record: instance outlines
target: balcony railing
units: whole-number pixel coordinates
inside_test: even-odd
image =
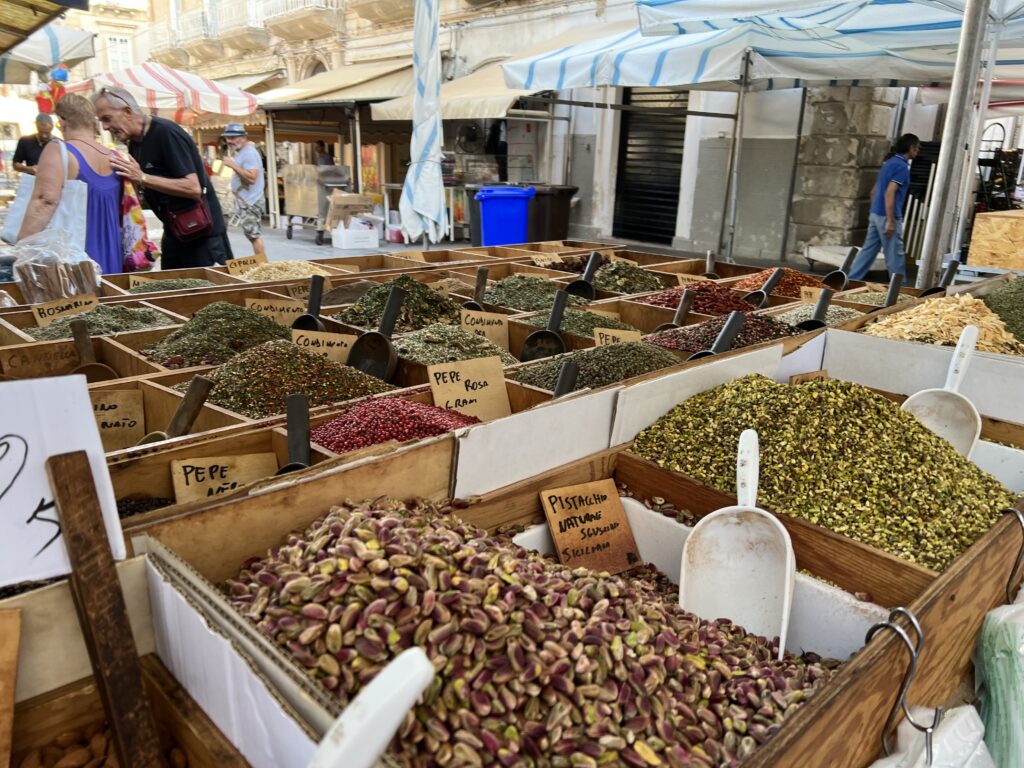
[[[282,16],[297,12],[312,10],[338,11],[343,9],[344,0],[257,0],[263,18],[268,19]]]
[[[168,21],[154,23],[150,26],[149,37],[150,49],[153,51],[162,51],[179,47],[180,41],[180,37],[176,28]]]
[[[181,14],[181,38],[183,42],[215,38],[217,34],[216,18],[204,10],[197,10]]]
[[[218,30],[221,35],[242,28],[263,29],[263,8],[261,3],[256,0],[218,0],[217,7],[217,18]]]

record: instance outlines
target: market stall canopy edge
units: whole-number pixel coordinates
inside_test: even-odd
[[[0,84],[30,84],[32,73],[43,74],[60,65],[72,67],[95,56],[94,42],[95,34],[90,31],[74,29],[49,23],[9,51],[0,55]]]
[[[88,10],[88,0],[20,0],[17,4],[10,2],[4,2],[3,26],[0,30],[0,54],[6,53],[48,22],[70,9]]]

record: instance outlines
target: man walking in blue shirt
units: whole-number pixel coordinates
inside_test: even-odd
[[[905,255],[902,234],[904,206],[910,183],[910,164],[917,156],[920,149],[920,140],[915,134],[903,134],[896,143],[895,154],[883,163],[873,194],[866,239],[850,271],[849,279],[864,280],[880,249],[884,252],[886,266],[890,277],[895,274],[905,277]]]
[[[223,157],[223,164],[235,172],[231,182],[232,192],[235,198],[236,212],[234,218],[251,244],[255,255],[265,254],[265,249],[261,234],[262,219],[266,212],[264,202],[265,193],[264,172],[262,158],[258,150],[249,140],[244,126],[238,123],[229,123],[222,135],[234,153],[234,157]]]

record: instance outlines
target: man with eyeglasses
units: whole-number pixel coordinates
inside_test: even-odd
[[[117,140],[127,144],[129,156],[111,157],[111,164],[118,175],[131,181],[142,193],[147,203],[164,225],[161,252],[162,269],[201,267],[223,264],[232,256],[221,206],[193,141],[183,129],[171,120],[145,115],[132,94],[124,89],[107,87],[101,90],[93,99],[100,122]],[[175,234],[175,221],[196,220],[196,212],[204,201],[210,224],[198,228],[198,233],[183,239]]]

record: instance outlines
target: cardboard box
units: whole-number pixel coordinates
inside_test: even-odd
[[[327,228],[333,230],[337,228],[339,224],[343,224],[347,227],[351,216],[363,213],[372,213],[374,205],[373,197],[346,192],[336,189],[332,194],[330,200],[330,205],[327,218]]]
[[[332,231],[332,247],[343,250],[375,248],[379,247],[379,237],[376,229],[346,229],[342,224]]]

